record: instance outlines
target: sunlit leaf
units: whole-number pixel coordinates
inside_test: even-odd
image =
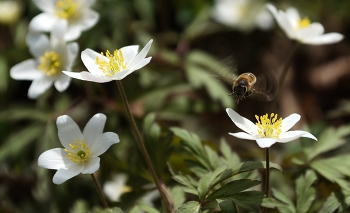
[[[223,166],[216,169],[216,170],[212,172],[207,174],[206,176],[202,177],[199,181],[198,190],[198,194],[199,200],[201,200],[205,197],[204,196],[208,194],[208,190],[212,189],[211,188],[215,183],[213,182],[218,176],[220,174],[228,167],[225,166]]]
[[[275,198],[281,201],[286,204],[288,205],[282,206],[277,207],[280,212],[283,213],[297,213],[295,206],[292,200],[283,193],[275,189],[272,189],[273,195]]]
[[[200,212],[200,204],[198,202],[194,201],[190,201],[186,203],[181,206],[180,207],[180,208],[176,210],[176,213],[196,213]]]
[[[327,199],[322,206],[322,207],[319,212],[320,213],[324,213],[335,212],[339,207],[339,212],[343,212],[345,209],[349,208],[350,204],[350,191],[344,190],[341,191],[333,192],[332,193]]]
[[[186,199],[185,194],[181,187],[176,186],[172,188],[171,187],[170,193],[171,193],[174,206],[175,209],[179,208],[185,201]]]
[[[315,182],[317,178],[315,173],[311,170],[308,170],[304,176],[300,176],[296,181],[296,185],[297,201],[296,209],[298,213],[308,212],[309,209],[316,196],[316,191],[311,185]]]

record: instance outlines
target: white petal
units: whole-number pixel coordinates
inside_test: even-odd
[[[293,28],[296,28],[298,26],[298,22],[300,19],[300,17],[297,9],[292,7],[289,8],[285,10],[287,11],[285,13],[289,20]]]
[[[113,80],[121,80],[130,74],[134,71],[136,70],[125,69],[127,70],[120,71],[122,72],[118,72],[113,76],[110,78]]]
[[[138,53],[139,45],[130,45],[132,46],[127,46],[120,49],[120,51],[122,51],[124,59],[124,61],[128,64],[130,64],[137,54]]]
[[[56,21],[51,32],[50,41],[53,48],[54,49],[55,49],[60,45],[66,45],[64,38],[64,36],[68,29],[68,21],[64,19],[59,19],[61,20]]]
[[[132,69],[130,70],[135,69],[132,67],[136,67],[146,56],[150,49],[151,45],[153,41],[153,39],[151,39],[145,46],[137,56],[136,54],[136,56],[131,63],[127,68],[128,69]]]
[[[41,13],[33,18],[30,22],[29,25],[29,29],[33,31],[46,32],[48,32],[52,30],[53,26],[59,18],[51,14],[47,13]]]
[[[38,165],[43,168],[50,169],[55,169],[66,168],[65,165],[65,160],[69,160],[66,157],[67,153],[61,148],[54,148],[56,149],[51,149],[41,154],[38,159]]]
[[[277,141],[277,142],[284,143],[289,142],[296,139],[300,137],[307,137],[316,140],[318,139],[311,134],[305,131],[298,130],[296,131],[290,131],[283,133],[281,133]]]
[[[98,157],[94,157],[96,158],[91,158],[86,162],[84,164],[84,169],[82,170],[82,174],[91,174],[98,170],[100,166],[100,158]]]
[[[43,56],[46,51],[50,51],[51,49],[51,47],[49,39],[45,34],[29,33],[28,33],[26,37],[27,45],[28,43],[30,53],[37,59],[38,59],[42,56]]]
[[[261,139],[256,139],[256,141],[259,146],[259,147],[264,148],[268,148],[272,146],[273,144],[277,142],[277,139],[273,138],[259,138]]]
[[[80,26],[76,24],[72,24],[74,25],[70,25],[69,24],[68,29],[65,34],[64,39],[67,41],[71,41],[75,40],[79,38],[81,34],[81,26]]]
[[[115,133],[111,132],[107,132],[100,135],[100,136],[94,144],[92,144],[91,151],[91,157],[96,157],[102,154],[108,150],[110,146],[119,142],[120,141],[118,135]]]
[[[73,163],[75,164],[70,165],[70,167],[68,168],[63,168],[58,170],[55,174],[53,178],[53,183],[58,184],[60,184],[77,175],[82,172],[83,168],[83,164]]]
[[[134,71],[140,69],[149,63],[152,58],[153,57],[149,57],[147,58],[146,58],[141,61],[136,65],[132,67],[133,72]]]
[[[10,77],[16,80],[32,80],[40,78],[44,75],[42,72],[37,69],[37,62],[33,59],[29,59],[17,64],[10,69]]]
[[[78,43],[74,42],[67,44],[67,61],[66,68],[69,70],[67,71],[71,71],[71,69],[73,65],[74,60],[76,59],[79,48],[79,47]]]
[[[239,132],[237,133],[228,133],[231,135],[238,138],[250,140],[256,140],[256,137],[253,136],[244,132]]]
[[[108,59],[100,54],[90,49],[85,49],[85,50],[81,52],[81,58],[85,66],[88,70],[88,71],[94,75],[100,76],[104,76],[104,75],[100,69],[99,69],[97,64],[96,63],[96,58],[98,57],[99,59],[108,61]]]
[[[73,144],[76,139],[78,139],[80,143],[84,138],[77,124],[67,115],[63,115],[63,116],[58,117],[56,123],[58,131],[58,136],[61,143],[65,148],[69,148],[69,144]]]
[[[75,72],[61,71],[65,74],[71,77],[76,79],[88,81],[100,83],[104,83],[112,81],[114,79],[108,78],[110,77],[105,77],[95,76],[89,72],[84,71],[79,73]]]
[[[324,32],[324,27],[319,23],[312,23],[311,25],[306,28],[301,28],[303,29],[298,30],[298,36],[302,42],[303,39],[309,38],[312,38],[323,34]]]
[[[282,30],[287,34],[288,38],[293,39],[295,39],[297,36],[295,29],[287,16],[283,11],[280,11],[279,14],[279,21],[280,19],[279,25]]]
[[[88,121],[83,131],[83,135],[85,140],[86,145],[91,148],[93,145],[93,144],[97,142],[97,138],[101,135],[102,135],[104,127],[106,121],[106,117],[104,114],[100,113],[96,114]]]
[[[120,173],[122,174],[113,175],[112,181],[106,181],[103,186],[103,191],[111,201],[115,202],[120,201],[120,196],[122,195],[124,186],[125,186],[128,177],[126,174]]]
[[[35,99],[42,94],[49,88],[51,87],[53,83],[53,79],[49,78],[45,76],[41,77],[43,78],[34,79],[28,91],[28,97],[32,99]]]
[[[226,111],[228,115],[237,127],[241,129],[249,134],[253,136],[258,135],[257,126],[249,120],[241,116],[233,110],[229,108],[227,108]]]
[[[342,40],[344,36],[342,34],[336,33],[328,33],[326,34],[312,38],[303,39],[302,42],[306,44],[315,45],[331,44],[336,43]]]
[[[282,124],[281,131],[282,133],[286,132],[291,128],[300,120],[301,116],[298,114],[294,113],[290,115],[282,120]]]
[[[61,73],[59,77],[54,83],[54,85],[56,89],[60,92],[62,92],[66,90],[70,84],[71,80],[71,78],[66,75],[62,74]]]
[[[82,16],[81,21],[82,22],[78,23],[80,26],[82,31],[88,30],[89,29],[95,25],[99,19],[99,15],[96,11],[89,9],[87,10],[85,10]]]
[[[47,12],[53,12],[55,7],[56,1],[48,0],[33,0],[33,3],[41,10]]]

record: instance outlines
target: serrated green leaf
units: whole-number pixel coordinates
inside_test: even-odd
[[[237,153],[231,151],[231,147],[228,144],[224,138],[223,137],[220,141],[220,151],[224,157],[230,168],[234,167],[235,166],[241,162],[240,159],[240,158],[237,154]]]
[[[198,188],[198,194],[199,200],[203,200],[205,195],[209,194],[208,193],[208,190],[211,190],[211,186],[215,185],[214,181],[218,176],[219,175],[228,167],[225,166],[223,166],[218,168],[214,171],[209,173],[205,176],[203,177],[199,180],[199,184],[197,190]]]
[[[217,200],[211,200],[213,201],[206,202],[201,205],[201,211],[215,209],[219,206],[219,204]]]
[[[101,211],[99,212],[101,213],[123,213],[123,211],[119,208],[116,207],[112,208],[105,209]],[[158,212],[148,212],[151,213],[160,213]]]
[[[308,212],[309,209],[316,196],[316,190],[310,186],[316,181],[317,178],[316,175],[312,170],[308,170],[304,176],[299,177],[296,181],[296,186],[297,200],[296,209],[298,213],[301,213]]]
[[[196,213],[200,212],[200,204],[198,202],[194,201],[190,201],[186,203],[181,206],[179,206],[181,207],[174,212],[178,213]]]
[[[237,207],[236,207],[235,203],[231,200],[225,200],[219,203],[219,204],[221,211],[218,212],[225,213],[238,213]]]
[[[268,197],[270,198],[264,198],[262,203],[261,205],[262,207],[271,208],[275,209],[279,207],[281,208],[282,206],[282,208],[288,205],[289,204],[286,204],[272,197]]]
[[[205,200],[222,199],[224,199],[233,196],[233,194],[236,194],[240,192],[248,189],[255,186],[260,184],[261,182],[257,180],[243,179],[239,179],[241,180],[232,181],[222,186],[218,189],[213,192],[207,196]]]
[[[281,206],[277,207],[280,212],[283,213],[297,213],[296,209],[292,200],[283,193],[280,192],[274,189],[272,189],[273,195],[275,198],[281,201],[286,204],[288,205],[284,206]]]
[[[208,157],[208,158],[211,168],[216,168],[222,165],[222,161],[221,161],[219,156],[218,155],[213,149],[208,146],[204,146],[205,151]]]
[[[172,196],[173,204],[175,209],[179,208],[185,201],[186,200],[185,195],[185,194],[182,188],[178,186],[174,186],[176,187],[171,188],[170,192]]]
[[[140,204],[142,205],[137,205],[141,211],[143,211],[147,213],[160,213],[158,210],[150,206],[144,205]]]
[[[246,192],[242,192],[235,194],[233,194],[230,199],[234,201],[236,205],[237,205],[254,212],[259,212],[259,207],[262,203],[263,201],[264,195],[262,192],[258,191],[244,191]]]
[[[215,58],[211,55],[205,52],[197,50],[192,50],[187,56],[187,60],[191,62],[195,63],[208,68],[214,73],[218,73],[222,70],[224,70],[228,68],[223,64],[219,60]]]

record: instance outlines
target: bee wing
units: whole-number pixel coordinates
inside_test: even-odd
[[[219,62],[222,64],[222,69],[218,70],[215,70],[215,74],[211,75],[214,77],[226,82],[226,83],[231,84],[232,84],[234,80],[238,77],[237,70],[237,65],[235,61],[232,57],[228,57],[223,59]]]
[[[257,76],[257,81],[254,85],[252,89],[259,95],[258,99],[266,101],[272,101],[276,96],[278,92],[279,88],[278,80],[276,74],[272,72],[263,72],[263,73]]]

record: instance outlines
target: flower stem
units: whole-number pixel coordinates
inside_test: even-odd
[[[137,141],[140,149],[143,155],[147,165],[155,182],[157,188],[160,194],[162,202],[165,207],[167,212],[169,213],[173,212],[168,201],[166,196],[162,189],[162,184],[160,180],[158,178],[151,161],[146,148],[143,141],[142,140],[141,136],[134,119],[125,93],[122,84],[120,80],[117,80],[117,85],[121,95],[126,111],[129,119],[132,125],[132,127],[136,136]]]
[[[266,197],[269,197],[269,193],[270,189],[269,191],[270,174],[270,148],[265,148],[266,164],[265,182],[265,193]]]
[[[92,172],[91,176],[93,180],[95,186],[101,200],[103,204],[104,208],[108,208],[108,206],[106,200],[100,187],[99,184],[98,184],[96,179],[93,173]]]
[[[299,47],[300,43],[296,41],[293,41],[293,45],[290,52],[289,53],[289,54],[287,58],[287,60],[282,70],[281,77],[280,75],[279,82],[279,87],[280,89],[285,79],[288,69],[290,66],[293,58],[295,54],[298,47]]]

